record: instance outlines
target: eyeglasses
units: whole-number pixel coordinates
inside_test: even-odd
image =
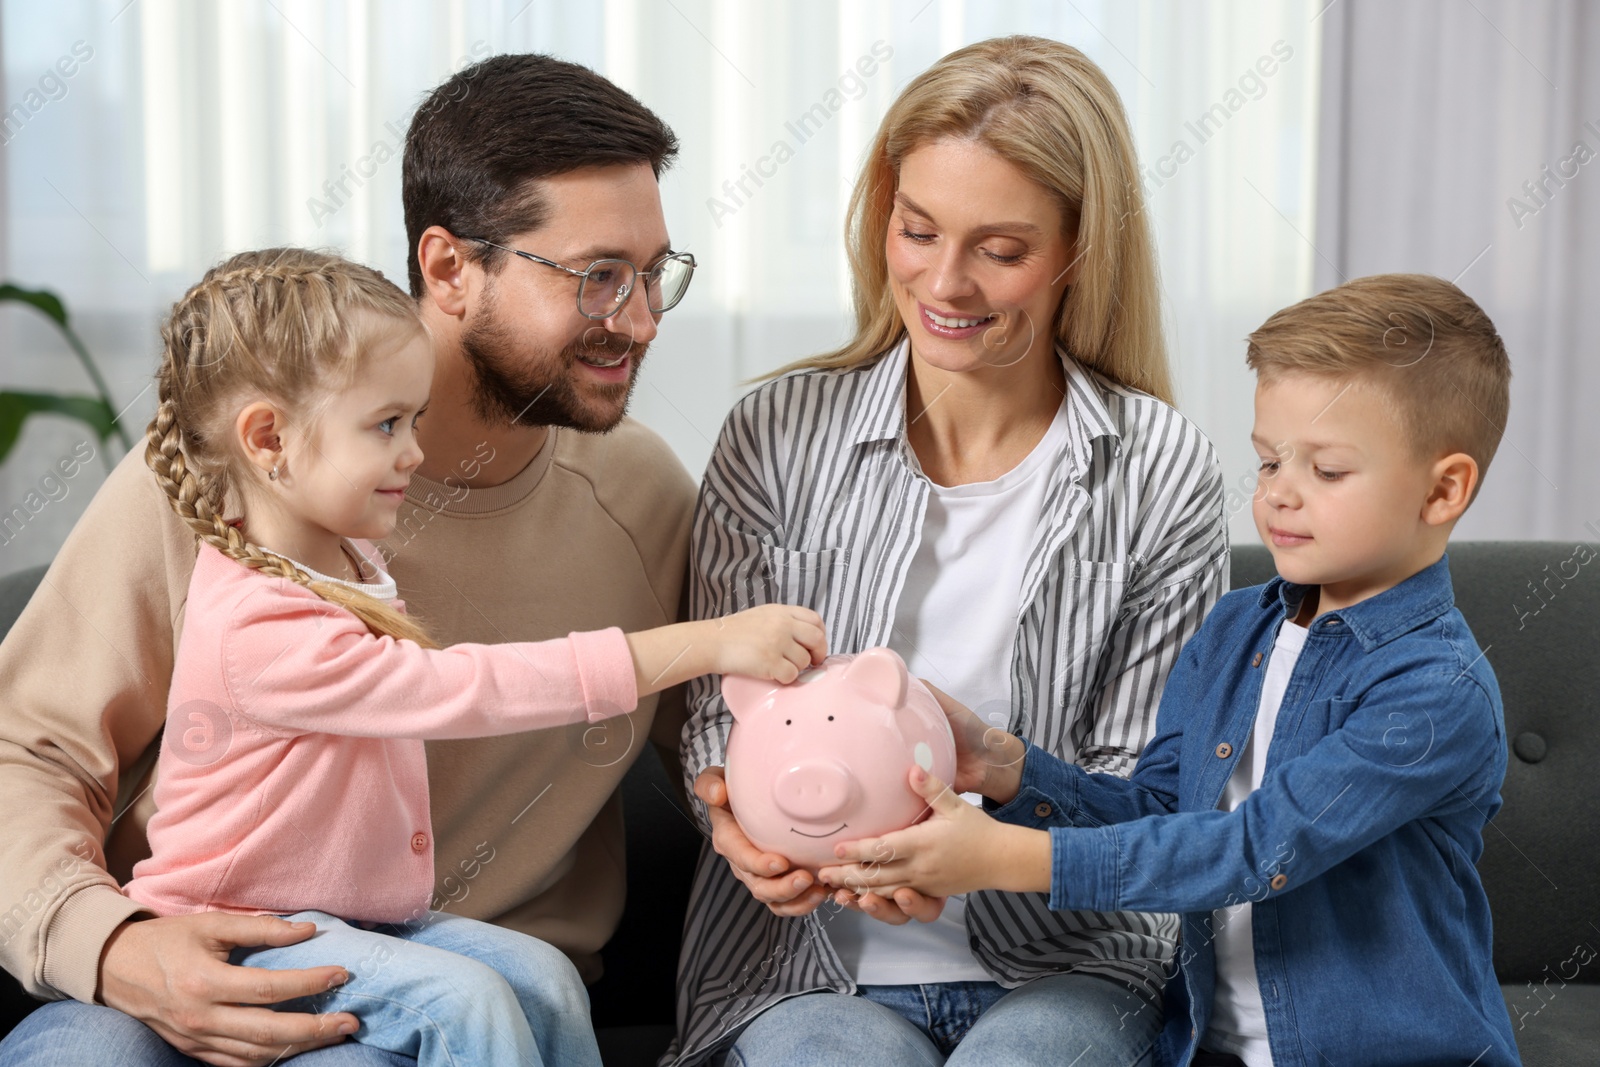
[[[527,260],[560,270],[581,279],[577,299],[580,312],[591,320],[604,320],[618,313],[627,302],[639,280],[643,280],[649,308],[652,313],[661,314],[676,306],[685,295],[697,264],[692,253],[670,252],[647,271],[641,271],[629,260],[610,258],[597,260],[581,271],[527,252],[507,247],[479,237],[462,238],[493,247]]]

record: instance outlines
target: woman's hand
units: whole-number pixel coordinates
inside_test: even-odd
[[[712,827],[714,850],[726,859],[733,873],[747,888],[755,899],[766,905],[775,914],[787,917],[806,915],[815,910],[828,897],[828,890],[818,884],[808,870],[793,871],[787,858],[760,850],[751,843],[737,823],[728,804],[724,768],[710,766],[698,776],[694,784],[695,795],[707,805],[708,818]]]
[[[935,921],[942,913],[946,901],[944,897],[926,896],[908,887],[900,887],[887,896],[869,890],[859,894],[849,889],[837,889],[833,895],[834,904],[860,912],[890,925],[902,925],[912,920],[927,923]]]
[[[943,783],[918,767],[910,772],[911,787],[931,805],[931,817],[902,831],[838,845],[834,852],[847,863],[823,868],[817,874],[824,885],[883,895],[905,886],[939,898],[988,888],[1014,892],[1050,890],[1050,834],[1000,823],[964,800]]]
[[[1000,728],[989,725],[957,700],[923,679],[923,683],[937,699],[954,733],[957,760],[952,785],[957,793],[977,792],[999,804],[1005,804],[1014,798],[1019,788],[1026,746],[1020,739]]]

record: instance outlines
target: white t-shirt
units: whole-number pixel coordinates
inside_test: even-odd
[[[333,584],[363,593],[385,602],[398,600],[398,591],[395,581],[383,568],[380,557],[376,559],[363,550],[360,544],[348,538],[343,540],[342,546],[347,557],[355,566],[362,579],[359,583],[321,573],[299,561],[268,549],[263,549],[266,553],[288,561],[309,575],[313,580]]]
[[[890,647],[902,656],[913,676],[927,679],[994,725],[1006,730],[1011,716],[1011,667],[1025,565],[1043,511],[1049,462],[1062,446],[1068,428],[1064,402],[1040,442],[1015,468],[993,481],[949,487],[932,485],[920,542],[898,603]],[[964,921],[964,897],[950,897],[940,918],[932,923],[911,922],[897,927],[847,909],[830,918],[827,928],[830,942],[857,984],[890,985],[993,980],[971,953]],[[969,793],[968,802],[980,803],[982,798]]]
[[[1229,1052],[1243,1060],[1248,1067],[1273,1067],[1254,959],[1251,903],[1214,910],[1213,920],[1216,980],[1211,1019],[1200,1047],[1210,1050]],[[1269,748],[1282,700],[1307,636],[1308,629],[1285,618],[1280,627],[1267,666],[1253,732],[1226,785],[1218,808],[1225,811],[1235,810],[1262,782]]]

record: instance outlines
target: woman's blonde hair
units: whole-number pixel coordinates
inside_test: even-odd
[[[1052,326],[1057,340],[1073,358],[1111,379],[1174,402],[1162,326],[1154,244],[1144,207],[1132,136],[1121,102],[1105,74],[1079,50],[1059,42],[1033,36],[1009,36],[975,43],[946,56],[910,83],[886,113],[850,199],[846,228],[856,324],[856,336],[839,350],[796,362],[781,370],[855,367],[892,348],[905,331],[889,286],[885,243],[902,161],[918,148],[941,139],[972,140],[987,147],[1059,198],[1079,269]]]
[[[298,583],[357,616],[373,632],[438,648],[419,622],[380,600],[344,585],[315,580],[292,562],[247,541],[242,530],[225,519],[225,503],[246,465],[232,445],[232,423],[244,404],[266,398],[298,414],[309,430],[318,401],[352,380],[366,346],[383,328],[424,329],[414,302],[378,272],[330,254],[291,248],[275,248],[238,254],[215,267],[177,303],[162,330],[164,353],[158,376],[159,405],[147,431],[146,461],[175,511],[200,540],[250,568]]]

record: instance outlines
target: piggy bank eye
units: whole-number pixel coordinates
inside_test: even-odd
[[[792,725],[792,719],[786,719],[785,721],[785,725]]]
[[[833,715],[829,715],[828,717],[828,721],[834,721],[834,717]]]

